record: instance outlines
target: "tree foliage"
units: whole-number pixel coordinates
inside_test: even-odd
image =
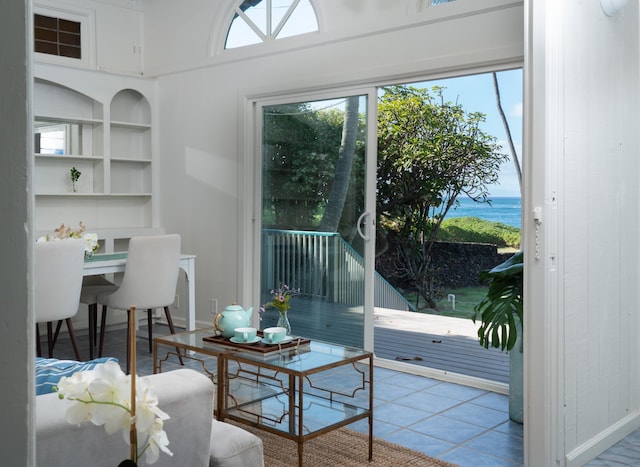
[[[415,284],[417,291],[435,308],[434,278],[429,275],[429,262],[431,246],[436,239],[442,220],[460,195],[465,195],[478,202],[488,202],[488,186],[497,181],[499,165],[507,159],[494,137],[484,133],[479,126],[486,118],[481,113],[465,111],[461,105],[444,101],[442,88],[434,87],[432,91],[405,86],[386,87],[378,105],[378,136],[377,207],[379,223],[385,233],[396,237],[398,267]]]
[[[356,131],[358,135],[349,135],[351,153],[347,159],[350,171],[343,183],[349,187],[345,196],[343,185],[340,191],[344,199],[340,199],[342,212],[363,210],[363,182],[364,147],[362,135],[365,127],[365,121],[356,113],[355,129],[350,122],[345,123],[345,112],[338,109],[314,109],[307,103],[272,106],[265,109],[263,124],[263,218],[264,227],[298,230],[316,230],[330,201],[340,155],[344,151],[343,126],[349,124],[348,128]],[[345,225],[339,225],[337,229],[346,229]],[[342,219],[349,216],[337,216]]]
[[[359,120],[358,116],[359,96],[351,96],[346,99],[345,106],[345,113],[343,125],[342,137],[338,154],[338,158],[335,167],[335,175],[327,205],[318,229],[321,231],[336,232],[340,223],[350,184],[354,157],[356,149],[356,145],[358,134],[358,126]]]

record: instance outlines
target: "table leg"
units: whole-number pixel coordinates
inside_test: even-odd
[[[303,409],[304,381],[304,377],[300,376],[300,379],[298,388],[295,387],[295,378],[292,374],[291,379],[294,385],[293,390],[294,395],[297,388],[299,396],[298,423],[298,466],[302,467],[303,463],[303,447],[304,443],[303,426]],[[293,411],[294,416],[295,414],[295,404],[294,402]],[[296,419],[293,416],[292,419]]]
[[[195,261],[193,257],[185,260],[181,261],[181,268],[184,270],[187,289],[186,300],[186,306],[187,310],[186,319],[186,330],[189,331],[194,330],[196,326],[195,305]]]
[[[296,409],[295,411],[296,403],[295,397],[296,391],[296,379],[291,373],[289,376],[289,432],[292,434],[296,433],[295,427],[296,417]],[[301,424],[302,410],[299,411],[300,422]],[[302,391],[300,391],[300,399],[302,396]],[[299,431],[298,436],[299,438]],[[299,406],[302,407],[302,405]]]
[[[370,356],[369,361],[369,461],[371,462],[373,458],[373,406],[374,402],[373,391],[373,373],[374,369],[373,358],[374,357]]]
[[[89,331],[88,329],[89,337],[89,356],[90,360],[94,360],[94,352],[95,340],[96,336],[95,331],[97,328],[96,320],[97,318],[97,304],[89,304],[88,309]]]
[[[303,466],[303,448],[304,444],[303,441],[299,441],[298,444],[298,466],[301,467]]]
[[[223,406],[225,398],[225,393],[226,389],[224,385],[226,384],[226,376],[228,368],[228,363],[226,359],[220,354],[217,358],[217,378],[216,399],[216,407],[214,407],[214,414],[219,421],[224,421],[224,413]]]

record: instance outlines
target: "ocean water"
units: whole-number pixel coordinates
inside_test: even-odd
[[[445,219],[461,217],[475,217],[494,222],[500,222],[514,227],[521,228],[521,214],[522,206],[520,197],[498,197],[492,198],[491,205],[484,203],[476,203],[466,197],[458,197],[459,206],[450,210]]]

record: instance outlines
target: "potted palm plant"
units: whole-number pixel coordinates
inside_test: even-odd
[[[489,286],[486,296],[476,305],[473,320],[474,324],[479,318],[480,324],[478,331],[479,344],[486,348],[493,347],[510,352],[509,416],[512,420],[522,424],[523,418],[523,364],[522,341],[523,305],[523,252],[520,251],[504,262],[487,271],[482,271],[479,276],[481,283],[488,282]]]

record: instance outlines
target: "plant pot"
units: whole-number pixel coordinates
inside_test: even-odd
[[[509,353],[509,370],[510,374],[509,383],[509,416],[512,421],[523,424],[523,357],[522,334],[522,325],[518,321],[518,336],[515,344],[513,348]]]

